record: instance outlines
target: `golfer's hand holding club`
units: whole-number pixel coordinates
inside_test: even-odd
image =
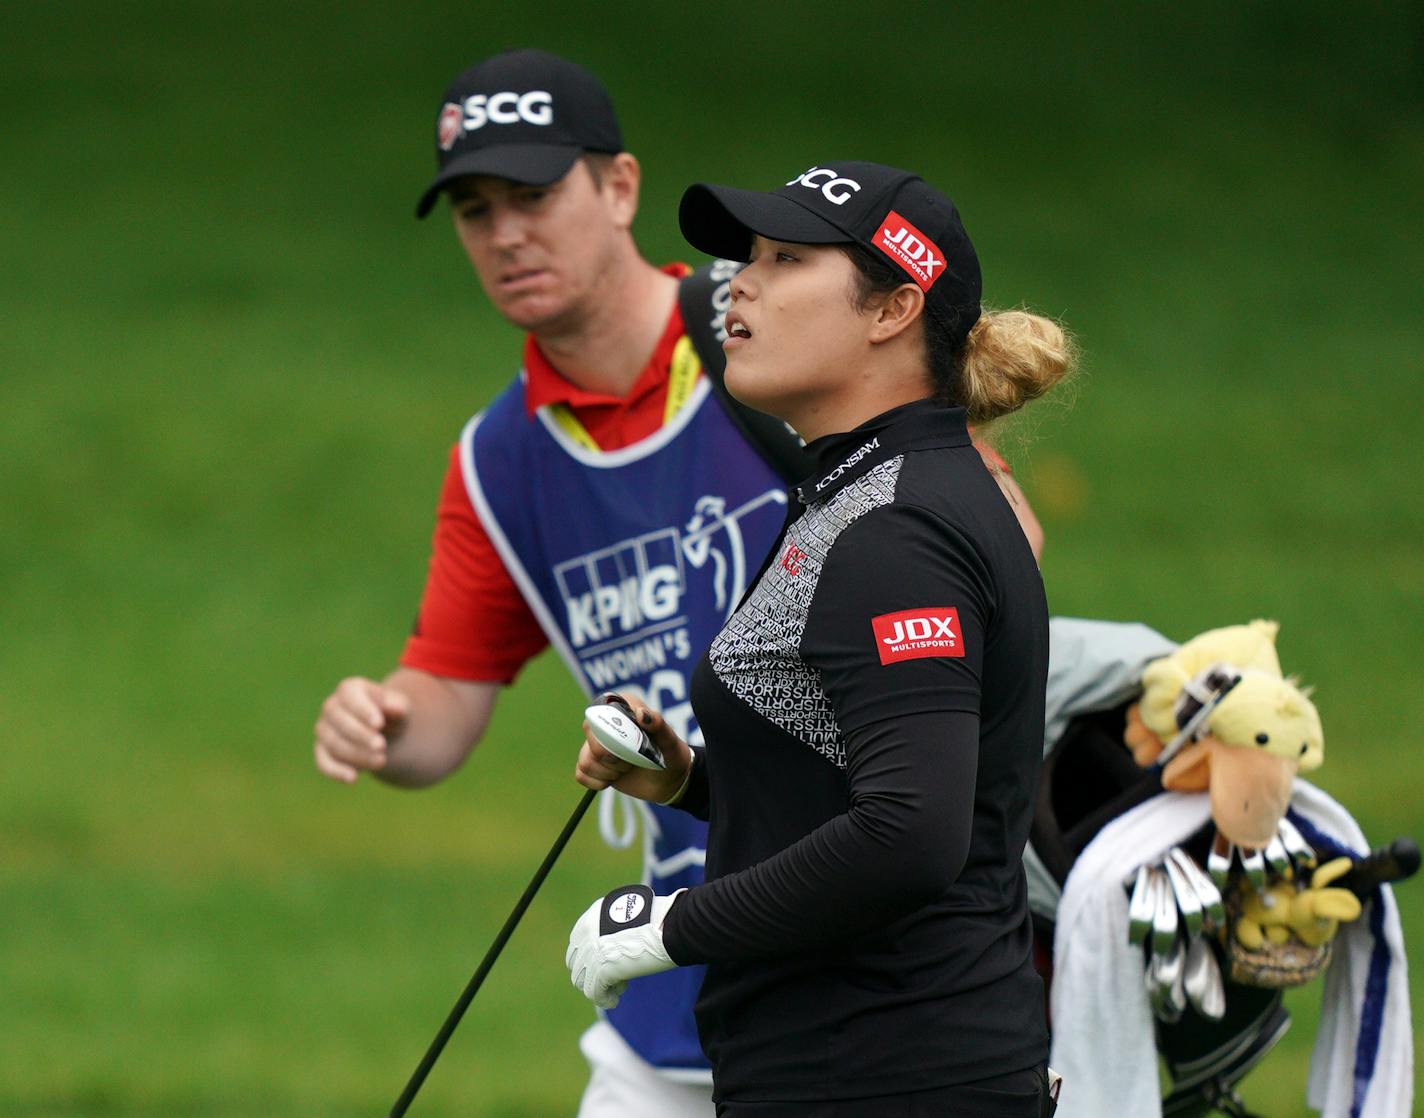
[[[587,708],[584,724],[585,740],[578,757],[575,779],[584,786],[598,791],[611,786],[635,798],[661,803],[674,802],[685,786],[692,767],[693,751],[667,725],[660,714],[634,699],[607,693],[599,704]],[[676,967],[662,944],[662,922],[682,891],[666,897],[655,896],[648,886],[639,884],[619,887],[591,905],[573,927],[565,959],[573,985],[600,1008],[615,1007],[629,980]]]
[[[686,782],[693,759],[692,749],[673,732],[659,713],[631,697],[607,693],[586,710],[583,726],[585,738],[578,757],[574,779],[586,788],[601,790],[610,786],[631,797],[657,803],[673,802]]]

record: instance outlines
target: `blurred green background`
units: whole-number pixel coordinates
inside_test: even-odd
[[[1081,336],[1087,365],[1071,410],[1048,402],[1005,446],[1049,533],[1044,570],[1054,612],[1145,621],[1176,638],[1262,614],[1280,620],[1283,664],[1315,686],[1329,744],[1318,782],[1348,805],[1375,842],[1421,828],[1418,708],[1424,605],[1424,490],[1419,486],[1424,285],[1424,17],[1418,4],[956,5],[736,2],[711,5],[204,3],[9,3],[0,10],[0,703],[12,749],[0,780],[0,1113],[11,1116],[384,1114],[579,794],[571,779],[579,701],[557,662],[536,661],[501,706],[486,742],[456,778],[423,794],[327,784],[311,768],[309,732],[320,701],[343,674],[384,672],[398,655],[422,585],[437,487],[459,425],[513,373],[521,340],[488,311],[442,214],[418,224],[410,212],[432,169],[432,123],[447,79],[473,59],[509,45],[545,45],[591,66],[607,80],[646,175],[638,237],[654,261],[689,257],[674,228],[676,197],[696,177],[770,188],[810,163],[850,156],[914,166],[957,198],[984,261],[987,299],[1061,315]],[[574,1041],[590,1015],[560,966],[567,927],[593,896],[636,873],[633,853],[604,850],[590,821],[567,852],[421,1094],[416,1114],[534,1118],[571,1114],[585,1075]],[[1269,1115],[1301,1115],[1318,984],[1290,997],[1297,1024],[1245,1092]],[[1399,889],[1407,938],[1424,931],[1424,882]]]

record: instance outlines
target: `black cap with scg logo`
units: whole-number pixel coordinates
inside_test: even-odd
[[[982,282],[977,256],[954,204],[918,176],[903,170],[859,160],[822,163],[801,173],[777,190],[765,193],[699,183],[687,188],[678,210],[681,229],[688,242],[705,253],[735,260],[748,260],[753,234],[784,242],[804,244],[860,243],[884,256],[924,292],[927,303],[937,304],[962,341],[979,317]]]
[[[581,66],[539,49],[519,49],[498,54],[462,72],[447,88],[436,123],[437,174],[420,198],[415,215],[424,218],[449,182],[464,175],[490,175],[529,185],[544,185],[562,178],[584,152],[618,153],[623,150],[622,135],[610,98],[598,78]]]

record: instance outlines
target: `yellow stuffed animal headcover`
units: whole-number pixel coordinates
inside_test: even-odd
[[[1162,773],[1163,787],[1179,791],[1210,791],[1217,830],[1239,845],[1254,847],[1268,843],[1287,807],[1295,774],[1317,768],[1323,761],[1323,731],[1316,707],[1294,681],[1282,677],[1275,647],[1278,624],[1257,619],[1249,624],[1207,631],[1144,669],[1141,706],[1130,712],[1125,739],[1140,764],[1153,763],[1165,743],[1178,734],[1178,700],[1194,679],[1197,687],[1213,668],[1223,664],[1239,671],[1241,679],[1219,701],[1196,736],[1168,761]]]
[[[1275,647],[1279,624],[1273,621],[1257,619],[1245,625],[1230,626],[1207,631],[1180,646],[1170,655],[1150,663],[1144,671],[1140,715],[1144,725],[1164,742],[1169,740],[1178,732],[1173,707],[1182,689],[1190,680],[1214,664],[1225,663],[1240,669],[1257,668],[1279,678],[1282,674]]]
[[[1323,730],[1317,710],[1306,693],[1290,681],[1260,670],[1245,669],[1239,683],[1226,695],[1208,718],[1209,733],[1225,744],[1257,748],[1295,762],[1300,771],[1312,771],[1323,763]]]

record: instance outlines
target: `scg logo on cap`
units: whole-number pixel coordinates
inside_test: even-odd
[[[861,184],[851,179],[839,176],[835,170],[818,167],[813,167],[784,185],[799,185],[819,190],[826,199],[836,205],[843,205],[853,193],[861,190]]]
[[[524,123],[539,126],[551,125],[553,118],[552,95],[546,90],[533,90],[523,93],[506,91],[492,94],[475,94],[465,99],[462,106],[446,102],[439,117],[438,136],[440,147],[447,151],[458,141],[461,132],[475,131],[490,123],[498,125]]]

